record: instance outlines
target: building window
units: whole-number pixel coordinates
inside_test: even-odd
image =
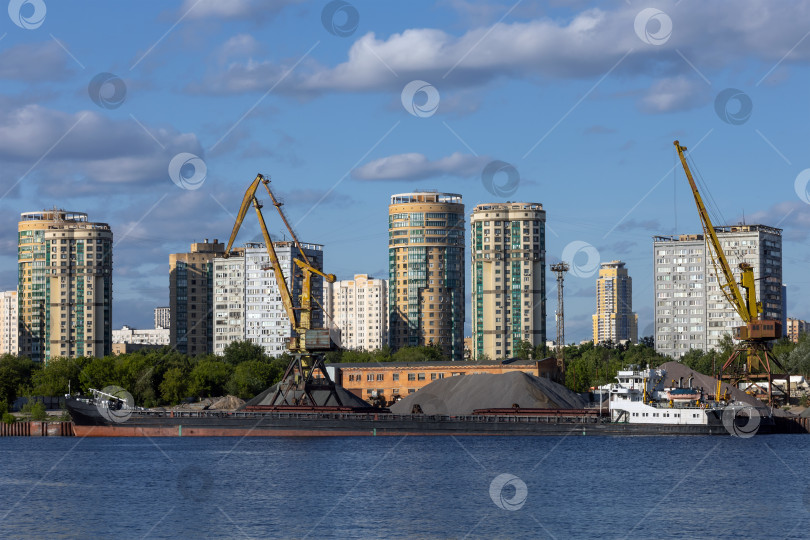
[[[392,380],[395,381],[399,381],[399,373],[396,373],[392,374]]]
[[[415,374],[411,373],[408,374],[408,379],[409,381],[413,381],[417,379],[416,378]]]
[[[418,380],[423,381],[421,380],[426,380],[425,374],[423,373],[419,373],[418,376]]]

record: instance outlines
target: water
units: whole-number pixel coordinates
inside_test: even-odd
[[[109,439],[47,438],[0,438],[0,536],[6,538],[46,537],[51,538],[265,538],[269,537],[354,538],[668,538],[810,538],[810,495],[807,477],[809,435],[740,438],[724,437],[446,437],[310,438],[135,438]],[[499,490],[492,482],[504,472],[518,477]]]

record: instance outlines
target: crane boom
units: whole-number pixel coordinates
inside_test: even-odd
[[[229,256],[234,242],[250,206],[255,209],[266,248],[279,290],[284,308],[294,331],[299,337],[291,340],[289,348],[294,351],[308,352],[308,348],[314,350],[328,350],[332,346],[327,329],[312,329],[312,308],[311,279],[313,274],[321,276],[330,283],[336,280],[335,274],[326,274],[311,265],[287,219],[281,209],[282,204],[276,199],[269,186],[269,180],[259,173],[248,188],[244,196],[225,250],[225,259]],[[297,259],[292,260],[302,271],[303,279],[299,308],[294,307],[292,296],[266,225],[261,209],[262,205],[256,197],[256,192],[260,184],[264,185],[274,205],[281,216],[303,260]],[[309,330],[310,340],[305,339]]]
[[[708,240],[709,250],[714,266],[717,271],[720,288],[726,298],[733,306],[745,324],[757,319],[760,309],[755,296],[755,285],[752,266],[742,261],[739,266],[742,274],[742,283],[747,292],[745,298],[737,284],[731,268],[726,258],[721,245],[686,160],[684,152],[688,148],[681,146],[676,139],[675,145],[694,197],[705,235]],[[719,280],[722,273],[725,283]]]

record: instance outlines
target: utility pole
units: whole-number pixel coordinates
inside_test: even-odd
[[[556,273],[558,302],[557,301],[556,323],[557,359],[558,366],[563,373],[564,371],[564,346],[565,342],[564,333],[564,310],[563,289],[564,275],[569,269],[568,263],[562,262],[550,266],[551,270]]]

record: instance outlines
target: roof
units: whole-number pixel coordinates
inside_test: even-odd
[[[394,368],[419,367],[446,367],[450,368],[457,367],[489,367],[518,366],[535,367],[537,360],[522,360],[524,361],[504,362],[470,362],[448,361],[436,361],[430,362],[426,361],[420,362],[369,362],[347,363],[329,363],[325,366],[357,368],[367,367],[376,369],[389,367]]]

